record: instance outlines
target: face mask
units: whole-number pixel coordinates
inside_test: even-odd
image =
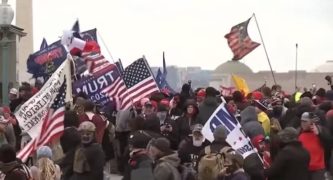
[[[198,147],[202,146],[203,142],[203,140],[202,139],[196,140],[194,137],[193,140],[193,146]]]

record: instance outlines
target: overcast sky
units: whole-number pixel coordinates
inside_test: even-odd
[[[96,27],[104,40],[114,59],[121,58],[125,66],[144,54],[148,60],[151,66],[162,66],[162,52],[166,51],[167,65],[188,66],[200,66],[206,69],[215,69],[218,65],[231,59],[233,55],[227,44],[224,35],[230,31],[231,27],[249,18],[255,12],[268,52],[274,71],[287,71],[295,68],[295,43],[299,44],[299,69],[311,70],[328,60],[333,59],[333,0],[327,0],[250,0],[139,0],[33,0],[34,49],[37,50],[43,37],[50,43],[58,39],[64,29],[70,29],[76,19],[80,20],[81,30],[87,30]],[[269,69],[264,50],[262,45],[241,60],[255,71]],[[261,42],[254,18],[249,25],[249,34],[253,41]],[[103,54],[108,57],[108,53],[104,50]]]

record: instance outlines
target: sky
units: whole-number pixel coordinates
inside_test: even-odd
[[[34,50],[38,50],[43,37],[50,43],[58,40],[64,30],[70,29],[75,21],[79,19],[82,30],[97,28],[101,43],[101,36],[107,46],[102,45],[102,52],[107,58],[116,60],[120,57],[125,66],[144,55],[151,66],[162,66],[162,52],[165,51],[167,65],[188,66],[199,66],[205,69],[213,70],[219,65],[231,59],[233,55],[224,36],[230,31],[231,27],[250,18],[255,13],[273,69],[279,72],[283,72],[295,69],[296,43],[298,43],[298,69],[305,70],[311,70],[328,60],[333,60],[333,0],[327,0],[250,0],[137,0],[33,0]],[[253,17],[247,29],[251,38],[262,45],[245,57],[241,61],[255,71],[264,70],[269,70],[269,66],[254,18]],[[15,4],[14,0],[8,2]]]

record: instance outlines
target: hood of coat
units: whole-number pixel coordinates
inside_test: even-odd
[[[258,121],[258,117],[254,106],[249,106],[246,108],[240,113],[241,117],[241,123],[240,121],[241,125],[242,125],[248,122],[254,121]]]
[[[167,155],[163,157],[158,160],[158,163],[167,162],[171,165],[177,168],[180,164],[180,159],[177,153],[173,153],[169,155]]]

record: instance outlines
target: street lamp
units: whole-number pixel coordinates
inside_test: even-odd
[[[2,2],[0,5],[0,21],[1,33],[1,37],[2,57],[3,64],[2,71],[2,103],[4,104],[8,104],[8,87],[9,83],[8,76],[8,66],[9,68],[8,61],[8,45],[9,41],[7,36],[8,30],[6,27],[10,26],[12,21],[14,17],[14,12],[10,5],[8,4],[8,0],[2,0]]]

